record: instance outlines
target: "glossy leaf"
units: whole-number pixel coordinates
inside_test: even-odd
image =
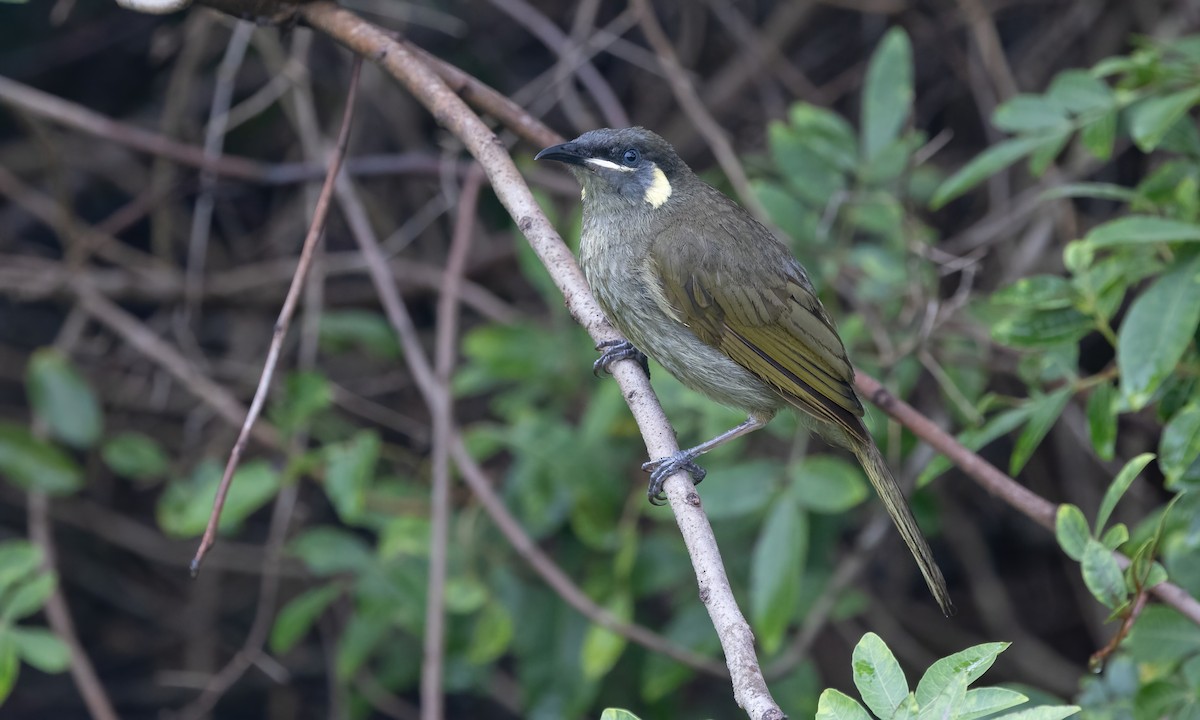
[[[965,193],[984,180],[1047,144],[1045,138],[1036,136],[1010,139],[994,145],[979,155],[941,184],[935,192],[930,204],[932,209],[936,210]]]
[[[1124,602],[1128,594],[1122,572],[1110,550],[1093,538],[1086,544],[1081,563],[1084,582],[1095,598],[1107,607],[1113,610]]]
[[[915,692],[918,703],[923,707],[929,703],[938,695],[956,678],[962,678],[968,686],[985,673],[995,661],[996,657],[1011,644],[1004,642],[994,642],[974,646],[940,659],[928,668],[919,682]]]
[[[498,660],[509,648],[513,640],[515,628],[512,616],[501,602],[489,602],[482,609],[475,620],[466,654],[467,660],[473,664],[482,665]]]
[[[1173,609],[1164,605],[1148,605],[1134,624],[1129,636],[1123,646],[1142,662],[1158,662],[1171,663],[1200,652],[1200,627]]]
[[[1077,506],[1069,504],[1063,504],[1058,506],[1056,514],[1056,538],[1064,553],[1074,560],[1078,561],[1082,559],[1088,541],[1091,537],[1086,519],[1082,512]]]
[[[1151,453],[1143,453],[1127,462],[1107,489],[1099,508],[1094,528],[1095,534],[1099,535],[1105,527],[1116,505],[1140,473],[1156,457]]]
[[[1086,412],[1088,420],[1089,434],[1094,450],[1101,459],[1112,460],[1115,454],[1115,443],[1117,431],[1117,405],[1118,395],[1115,386],[1107,381],[1094,387],[1089,395]]]
[[[860,640],[854,649],[852,658],[853,680],[866,706],[879,718],[891,717],[909,693],[908,684],[900,665],[882,639],[874,633],[867,632]]]
[[[17,626],[9,629],[8,634],[15,646],[18,654],[24,662],[46,673],[59,673],[65,671],[70,665],[71,658],[68,646],[48,629]]]
[[[967,686],[969,682],[963,674],[956,674],[948,679],[948,681],[932,699],[921,705],[916,720],[949,720],[954,717],[954,711],[964,703]]]
[[[910,113],[913,96],[912,48],[908,36],[901,27],[894,27],[885,34],[870,60],[864,82],[862,98],[862,118],[861,141],[862,157],[867,162],[874,160],[879,153],[897,139]]]
[[[798,504],[805,509],[820,513],[841,513],[857,505],[867,498],[869,493],[864,474],[860,467],[840,458],[826,455],[809,456],[799,463],[793,463],[789,469],[792,480],[789,491]]]
[[[343,521],[352,524],[360,520],[365,510],[367,490],[374,478],[375,468],[378,461],[381,445],[378,435],[372,431],[361,431],[348,440],[326,446],[324,451],[327,465],[325,485],[326,493]]]
[[[156,439],[144,434],[133,432],[123,432],[106,441],[101,449],[101,456],[107,466],[117,475],[143,482],[163,477],[169,471],[169,460]]]
[[[767,654],[774,653],[782,642],[784,634],[797,608],[801,571],[807,550],[808,528],[806,515],[788,495],[783,495],[770,511],[755,545],[750,568],[750,594],[752,623],[759,643]]]
[[[1069,130],[1070,124],[1063,107],[1042,96],[1023,94],[1014,96],[997,107],[993,115],[992,122],[997,128],[1013,134],[1034,134]]]
[[[1200,224],[1148,215],[1128,215],[1100,225],[1092,229],[1084,238],[1084,242],[1094,248],[1101,248],[1172,242],[1200,242]]]
[[[968,690],[965,695],[963,703],[954,716],[955,720],[976,720],[1027,702],[1028,697],[1014,690],[1000,687],[988,687]]]
[[[41,572],[19,584],[4,597],[0,598],[0,625],[25,618],[41,610],[53,593],[57,583],[56,575],[51,572]]]
[[[1164,96],[1147,98],[1130,108],[1130,133],[1139,149],[1147,153],[1153,151],[1161,142],[1171,128],[1184,117],[1190,108],[1200,102],[1200,87],[1193,87]]]
[[[0,475],[23,490],[39,490],[54,495],[64,495],[74,492],[82,487],[83,477],[80,469],[71,458],[54,445],[33,436],[25,427],[15,424],[0,422]]]
[[[1080,141],[1083,147],[1094,157],[1100,160],[1107,160],[1112,156],[1118,125],[1118,113],[1113,110],[1085,124],[1080,133]]]
[[[870,714],[853,698],[839,691],[832,689],[825,689],[818,699],[818,708],[815,720],[871,720]]]
[[[1018,474],[1059,417],[1073,393],[1073,389],[1069,384],[1052,393],[1030,400],[1031,408],[1028,422],[1016,441],[1010,461],[1009,472],[1014,476]]]
[[[302,560],[311,572],[319,576],[325,576],[343,572],[355,573],[360,572],[373,563],[372,551],[359,536],[344,529],[320,526],[306,530],[289,544],[289,552]]]
[[[1082,710],[1079,706],[1070,705],[1068,706],[1046,706],[1010,713],[1000,716],[995,720],[1060,720],[1075,715]]]
[[[584,677],[594,680],[605,677],[620,658],[627,645],[626,638],[606,628],[593,624],[588,629],[581,648],[581,665]],[[629,621],[632,617],[633,602],[629,593],[617,593],[604,607],[621,621]]]
[[[18,677],[20,664],[15,643],[8,632],[0,632],[0,705],[9,697]]]
[[[641,720],[638,716],[628,710],[613,708],[607,708],[602,713],[600,720]]]
[[[270,637],[270,646],[273,652],[281,654],[289,651],[302,638],[307,634],[312,626],[326,609],[341,593],[343,589],[338,583],[332,583],[308,590],[294,598],[281,608],[276,616]]]
[[[171,482],[160,497],[156,510],[159,525],[166,534],[176,537],[198,537],[206,528],[224,468],[212,461],[204,461],[196,467],[191,477]],[[245,463],[234,473],[218,527],[222,533],[236,530],[245,519],[272,499],[279,489],[280,475],[267,461],[258,460]]]
[[[1200,254],[1161,275],[1149,288],[1135,299],[1118,332],[1118,357],[1122,393],[1133,410],[1140,410],[1148,403],[1161,384],[1174,370],[1192,339],[1200,320]]]
[[[98,440],[103,428],[103,420],[99,403],[91,387],[64,355],[54,348],[43,348],[33,353],[27,369],[26,381],[31,406],[36,414],[45,421],[54,437],[76,448],[89,448]]]
[[[1176,487],[1181,479],[1200,458],[1200,403],[1193,402],[1176,413],[1167,424],[1160,439],[1159,452],[1159,465],[1165,475],[1168,487]]]

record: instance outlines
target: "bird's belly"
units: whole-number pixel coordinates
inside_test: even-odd
[[[613,263],[611,256],[600,262],[583,252],[581,262],[593,292],[610,322],[638,349],[654,360],[686,386],[724,405],[768,416],[784,404],[782,398],[768,385],[717,349],[703,342],[684,324],[664,312],[650,289],[638,274],[628,270],[637,263]]]

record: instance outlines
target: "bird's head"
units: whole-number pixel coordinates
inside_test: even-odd
[[[618,129],[604,128],[590,131],[569,142],[546,148],[537,154],[536,159],[557,161],[566,164],[581,184],[585,203],[623,200],[631,205],[657,209],[668,203],[680,184],[687,181],[691,173],[670,144],[657,134],[640,127]]]

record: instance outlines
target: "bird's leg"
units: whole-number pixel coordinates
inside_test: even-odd
[[[647,356],[636,348],[627,339],[602,341],[596,345],[596,349],[602,351],[601,356],[593,363],[593,372],[598,378],[602,372],[611,375],[610,365],[618,360],[627,359],[634,359],[639,363],[649,377],[649,368]]]
[[[693,484],[699,484],[708,472],[694,462],[695,458],[728,441],[754,431],[766,425],[770,417],[764,418],[752,413],[744,422],[717,436],[694,447],[680,451],[669,457],[652,460],[643,464],[642,469],[651,473],[650,480],[647,492],[651,504],[660,505],[665,504],[665,496],[662,491],[664,480],[679,471],[686,471],[692,476]]]

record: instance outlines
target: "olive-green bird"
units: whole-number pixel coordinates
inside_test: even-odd
[[[648,495],[661,501],[662,482],[673,473],[686,469],[697,483],[706,475],[694,458],[720,444],[762,427],[785,405],[798,409],[812,430],[856,455],[916,560],[926,582],[945,614],[953,609],[944,579],[897,483],[861,419],[865,411],[853,387],[854,371],[835,327],[819,300],[804,268],[772,233],[733,201],[698,178],[663,138],[643,128],[595,129],[570,142],[544,149],[535,157],[565,163],[582,185],[583,217],[580,262],[591,288],[607,317],[629,341],[607,345],[595,367],[605,369],[617,359],[651,357],[685,385],[721,403],[748,412],[747,421],[702,444],[644,465],[651,473]]]

